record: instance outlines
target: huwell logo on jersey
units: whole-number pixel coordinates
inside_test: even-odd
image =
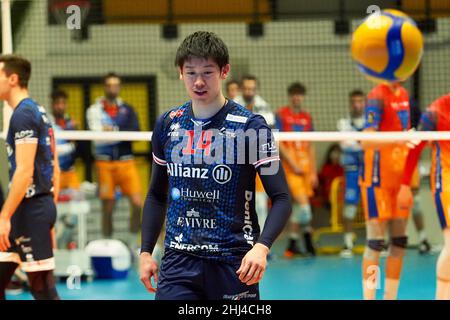
[[[220,190],[207,191],[203,191],[193,190],[189,188],[182,188],[180,189],[176,188],[172,188],[171,195],[173,200],[177,200],[181,199],[186,201],[201,202],[215,202],[220,200]]]

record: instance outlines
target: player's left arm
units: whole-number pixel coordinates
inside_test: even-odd
[[[421,153],[427,144],[427,141],[420,141],[420,143],[416,143],[413,148],[410,149],[406,160],[400,189],[397,196],[397,204],[400,209],[410,209],[413,204],[413,196],[412,191],[410,186],[413,175],[419,161]],[[418,128],[421,131],[436,131],[437,127],[437,119],[436,115],[430,107],[427,111],[422,114],[420,120]]]
[[[259,142],[255,144],[258,146],[258,155],[257,160],[254,165],[261,180],[266,192],[271,200],[272,206],[270,210],[264,226],[263,231],[253,248],[245,255],[237,272],[240,280],[248,285],[256,284],[262,279],[267,265],[267,256],[273,243],[285,226],[289,218],[291,211],[291,199],[283,169],[280,163],[277,146],[275,146],[273,136],[270,129],[267,125],[264,120],[257,119],[256,122],[260,124],[255,130],[265,129],[269,136],[263,144]]]
[[[31,184],[33,180],[34,168],[34,162],[37,150],[37,139],[32,141],[16,144],[16,169],[12,178],[9,192],[0,214],[0,251],[6,251],[11,245],[9,241],[9,235],[11,227],[10,221],[12,216],[23,199],[26,193],[27,189]]]

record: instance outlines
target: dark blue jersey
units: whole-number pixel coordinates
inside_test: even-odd
[[[268,169],[268,175],[278,171],[279,157],[270,128],[262,116],[254,114],[231,100],[212,118],[199,120],[193,116],[191,101],[164,114],[157,120],[152,139],[154,162],[167,168],[168,184],[168,202],[165,247],[213,259],[231,259],[243,256],[258,240],[260,230],[255,209],[255,184],[256,168],[263,165]]]
[[[20,102],[14,111],[11,117],[6,143],[7,143],[7,148],[9,164],[9,175],[11,180],[16,169],[16,145],[26,143],[37,143],[37,149],[34,164],[34,169],[33,180],[26,193],[25,198],[31,198],[36,196],[53,192],[53,163],[55,147],[53,129],[47,117],[45,109],[30,98],[26,98]]]
[[[68,171],[74,169],[75,161],[76,146],[73,142],[63,139],[56,139],[56,147],[58,152],[58,156],[59,164],[61,171]],[[65,115],[64,117],[55,120],[54,128],[56,133],[59,131],[68,130],[75,130],[75,126],[74,123],[69,116]]]
[[[139,124],[137,116],[133,108],[118,98],[115,104],[111,104],[103,97],[96,101],[93,105],[88,108],[87,113],[87,118],[89,129],[95,131],[103,131],[106,125],[115,131],[139,131]],[[133,158],[132,145],[131,141],[95,141],[95,158],[98,160],[128,160]]]

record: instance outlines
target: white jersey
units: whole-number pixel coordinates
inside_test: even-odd
[[[249,105],[253,105],[252,110],[253,113],[258,114],[264,117],[268,125],[273,128],[275,125],[275,116],[271,109],[269,104],[260,96],[256,94],[252,102],[253,103],[247,104],[243,99],[242,95],[238,95],[235,99],[234,101],[239,104],[247,108],[248,108]]]

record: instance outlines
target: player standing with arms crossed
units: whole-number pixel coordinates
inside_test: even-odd
[[[10,169],[10,186],[8,195],[0,213],[0,300],[5,298],[5,288],[19,264],[27,274],[33,297],[37,299],[55,300],[59,299],[55,286],[55,282],[52,271],[56,267],[53,255],[54,232],[53,228],[56,218],[56,209],[55,202],[58,196],[59,174],[59,167],[52,127],[46,114],[45,109],[30,98],[27,87],[31,72],[31,66],[30,62],[16,55],[5,55],[0,57],[0,99],[7,102],[14,110],[11,118],[6,142]]]
[[[299,232],[302,231],[306,250],[309,255],[315,256],[316,252],[313,244],[311,223],[312,219],[312,212],[309,200],[313,195],[313,190],[318,184],[314,147],[311,143],[302,141],[285,141],[280,144],[280,152],[289,187],[293,200],[293,210],[290,221],[290,234],[288,246],[285,251],[285,257],[290,257],[303,254],[296,243],[299,237]],[[303,104],[305,97],[306,89],[302,83],[292,83],[288,89],[290,104],[279,109],[276,116],[277,128],[281,131],[292,132],[306,132],[314,130],[311,115],[303,109]]]
[[[153,155],[152,177],[143,212],[140,279],[148,290],[156,293],[156,299],[259,299],[258,283],[264,275],[270,247],[287,222],[290,212],[290,198],[283,171],[279,164],[278,152],[269,127],[262,116],[254,114],[242,106],[225,98],[221,90],[223,82],[230,72],[228,48],[214,33],[199,31],[188,36],[177,49],[176,62],[187,92],[192,100],[165,113],[157,120],[152,137]],[[261,235],[255,210],[255,178],[257,172],[273,204]],[[151,255],[166,216],[167,216],[165,243],[166,251],[158,278],[158,265]],[[220,136],[236,140],[234,145],[225,145],[223,154],[218,157],[216,152],[223,145]],[[243,150],[246,155],[244,162],[234,161]],[[216,153],[215,161],[209,162],[212,152]],[[159,284],[156,290],[152,284],[152,279]]]
[[[364,253],[362,266],[364,299],[374,300],[378,284],[380,254],[385,246],[385,234],[389,234],[390,239],[388,255],[386,259],[386,267],[384,299],[389,300],[396,299],[399,285],[404,253],[407,245],[406,227],[409,210],[399,209],[397,205],[397,194],[400,188],[400,182],[403,172],[408,149],[405,142],[382,142],[374,140],[361,142],[364,153],[364,160],[361,180],[360,181],[362,198],[366,221],[366,229],[367,243]],[[378,84],[368,95],[366,105],[364,131],[370,132],[379,131],[407,131],[410,127],[410,110],[408,92],[398,83]]]

